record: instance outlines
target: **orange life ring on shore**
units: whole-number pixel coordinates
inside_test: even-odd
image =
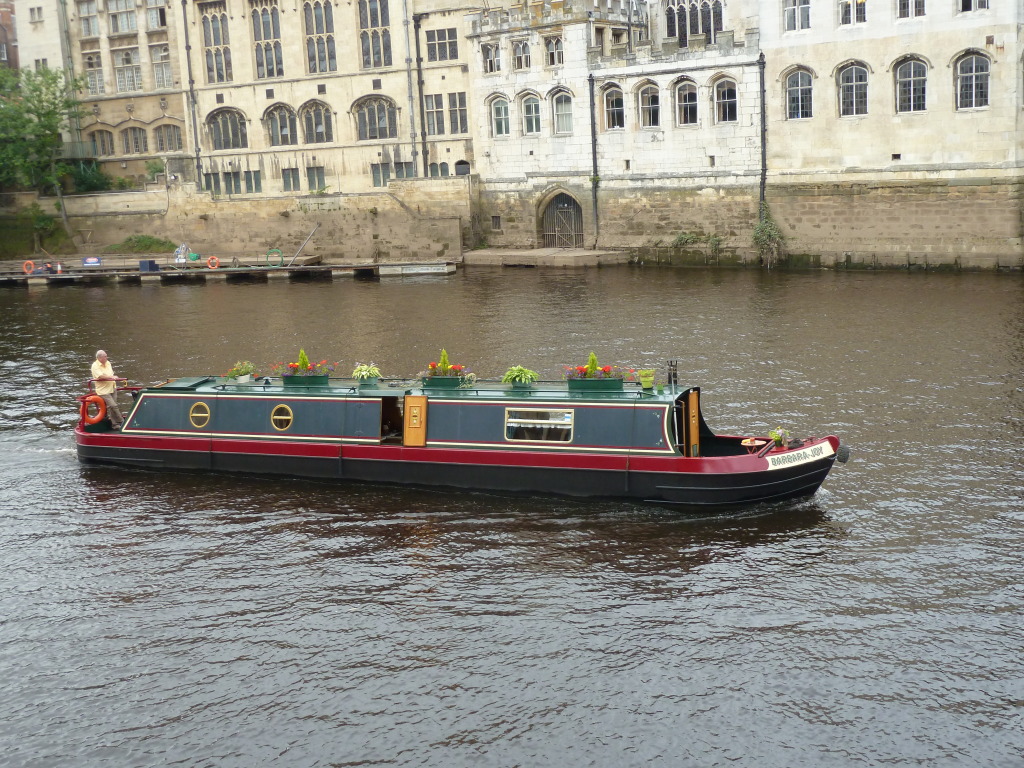
[[[92,425],[101,422],[106,416],[106,404],[103,398],[98,395],[89,395],[82,400],[81,411],[81,415],[82,419],[86,425]],[[90,415],[89,410],[90,403],[96,405],[98,412],[94,415]]]
[[[26,274],[31,274],[35,271],[35,266],[34,262],[30,260],[26,260],[23,264],[23,272]]]
[[[206,265],[207,263],[208,268],[213,269],[217,269],[220,263],[218,257],[212,256],[207,259]]]

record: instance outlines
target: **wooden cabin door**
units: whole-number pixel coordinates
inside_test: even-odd
[[[427,397],[422,395],[406,395],[404,401],[404,430],[403,445],[407,447],[423,447],[426,443],[426,431]]]

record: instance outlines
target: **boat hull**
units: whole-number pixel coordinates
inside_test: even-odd
[[[399,445],[329,443],[314,441],[282,444],[260,440],[196,437],[151,437],[117,433],[92,434],[76,431],[78,455],[82,462],[151,469],[213,471],[358,481],[424,487],[627,500],[685,508],[722,509],[811,496],[817,491],[835,462],[838,438],[822,439],[820,457],[793,465],[769,469],[769,457],[745,456],[695,458],[578,452],[513,451],[434,447],[411,448]]]

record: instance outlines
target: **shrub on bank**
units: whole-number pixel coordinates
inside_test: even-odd
[[[147,235],[133,235],[118,244],[108,246],[104,249],[109,252],[134,253],[155,253],[174,252],[177,246],[172,242],[168,240]]]

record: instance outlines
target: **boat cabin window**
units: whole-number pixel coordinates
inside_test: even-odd
[[[571,442],[573,427],[573,410],[506,409],[506,439],[512,441],[536,441]]]

